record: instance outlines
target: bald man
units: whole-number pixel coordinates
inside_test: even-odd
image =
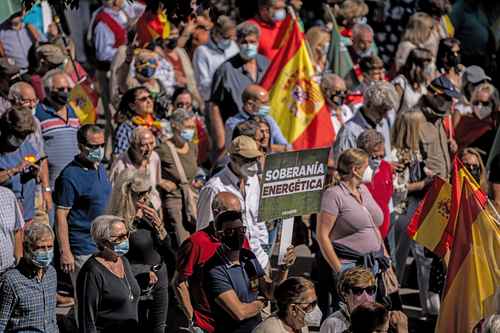
[[[292,147],[282,133],[281,130],[274,119],[270,114],[271,110],[269,103],[269,95],[266,89],[256,84],[251,84],[243,91],[242,98],[243,105],[242,108],[238,114],[227,119],[225,127],[225,140],[226,148],[228,148],[232,140],[232,133],[237,125],[255,116],[260,116],[268,123],[271,137],[270,138],[271,148],[272,152],[281,152],[286,151]]]
[[[212,221],[206,228],[194,233],[183,243],[178,251],[176,273],[174,279],[176,294],[184,312],[191,325],[198,327],[208,332],[214,332],[214,321],[205,292],[202,288],[201,278],[203,265],[213,256],[220,245],[220,241],[215,236],[215,229]],[[214,198],[211,208],[214,218],[221,213],[228,210],[237,211],[241,211],[240,201],[237,196],[229,192],[219,192]],[[248,248],[248,242],[245,241],[244,247]]]
[[[338,75],[329,73],[324,75],[321,84],[321,88],[331,115],[331,120],[335,133],[338,134],[343,124],[351,118],[353,114],[352,110],[345,104],[346,90],[346,85],[344,80]]]

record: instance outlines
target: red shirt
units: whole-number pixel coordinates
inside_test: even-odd
[[[276,38],[279,32],[281,26],[284,21],[277,21],[272,24],[265,22],[258,18],[252,18],[247,21],[259,27],[260,31],[259,45],[258,52],[262,55],[269,59],[271,62],[280,49],[274,48],[274,44],[280,41],[276,41]]]
[[[374,199],[380,207],[383,213],[384,217],[383,224],[379,228],[382,236],[385,240],[389,229],[390,223],[390,218],[389,203],[391,199],[393,192],[393,177],[392,167],[387,161],[382,161],[379,167],[373,177],[371,183],[365,184],[369,190],[372,195]]]
[[[177,258],[177,269],[179,281],[188,281],[190,296],[192,303],[194,314],[194,324],[209,333],[215,332],[215,321],[211,312],[209,303],[205,292],[203,289],[203,267],[208,260],[213,256],[221,244],[218,239],[203,229],[192,234],[181,246],[178,251]],[[249,250],[249,244],[246,238],[242,247]]]

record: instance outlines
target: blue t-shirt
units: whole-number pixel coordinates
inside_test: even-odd
[[[68,227],[69,241],[71,250],[74,255],[86,255],[94,253],[97,250],[95,244],[90,234],[91,222],[98,216],[102,215],[107,207],[108,201],[111,191],[111,184],[107,176],[104,166],[101,163],[97,169],[86,167],[77,157],[62,170],[56,181],[54,196],[54,203],[59,207],[70,209],[68,217]]]
[[[250,303],[256,300],[258,295],[258,285],[259,279],[264,275],[264,271],[255,256],[251,251],[244,249],[240,250],[240,265],[231,265],[222,254],[220,246],[215,255],[206,263],[204,270],[204,289],[206,292],[209,300],[216,324],[216,328],[215,333],[238,333],[251,332],[262,320],[260,314],[242,321],[238,321],[232,318],[228,312],[227,312],[215,302],[215,298],[219,295],[230,290],[234,290],[241,303]]]
[[[12,177],[6,182],[1,185],[12,190],[22,205],[23,213],[23,217],[26,222],[33,218],[35,211],[35,198],[36,180],[31,173],[27,172],[28,173],[20,173]],[[13,168],[19,165],[23,161],[25,157],[30,155],[35,156],[37,160],[41,157],[38,152],[31,144],[28,140],[25,140],[23,144],[15,151],[11,152],[0,153],[0,170],[4,170]]]

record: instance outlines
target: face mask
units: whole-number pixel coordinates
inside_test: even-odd
[[[369,48],[363,51],[356,50],[356,54],[361,58],[368,57],[372,55],[372,51],[373,52],[371,48]]]
[[[49,266],[52,261],[54,256],[54,252],[53,249],[51,249],[46,251],[44,250],[39,250],[32,252],[29,256],[32,263],[36,266],[40,268],[45,268]]]
[[[282,9],[275,10],[273,16],[273,20],[276,21],[282,21],[284,20],[286,16],[286,12],[285,9],[281,8]]]
[[[345,100],[345,94],[334,94],[330,95],[330,102],[337,106],[341,106],[344,104]]]
[[[170,37],[172,38],[168,38],[164,43],[164,47],[171,50],[175,49],[177,46],[178,38],[176,37]]]
[[[98,148],[94,149],[89,149],[87,153],[87,157],[88,161],[95,163],[100,163],[102,160],[104,156],[104,148]]]
[[[256,57],[258,53],[257,52],[257,44],[256,44],[250,43],[252,44],[244,44],[240,46],[240,54],[243,59],[248,60],[252,59]]]
[[[353,22],[356,24],[366,24],[367,22],[367,18],[365,17],[357,17],[353,19]]]
[[[306,311],[304,318],[304,322],[305,326],[314,327],[320,327],[322,317],[322,313],[318,305],[316,305],[312,311],[307,313]],[[301,309],[301,310],[305,312],[305,311]]]
[[[113,245],[113,251],[114,251],[116,255],[121,256],[125,255],[129,250],[129,240],[127,239],[120,243]]]
[[[270,106],[268,105],[264,105],[260,106],[260,107],[258,111],[258,115],[261,116],[267,116],[270,112]]]
[[[330,48],[330,44],[328,43],[322,46],[324,47],[321,48],[321,52],[325,55],[327,55]]]
[[[64,91],[52,91],[50,95],[50,99],[59,106],[63,106],[67,104],[69,96],[69,93]]]
[[[354,173],[354,175],[361,179],[362,183],[369,183],[372,181],[373,175],[373,169],[368,165],[363,174],[361,177],[356,173]]]
[[[424,67],[423,74],[425,79],[430,79],[434,76],[435,70],[435,66],[433,63],[429,63]]]
[[[377,158],[370,158],[369,162],[369,166],[371,169],[376,171],[380,167],[381,161],[381,159]]]
[[[7,143],[10,147],[18,149],[23,143],[25,140],[26,139],[22,139],[12,134],[9,134],[6,139]]]
[[[247,178],[255,176],[259,171],[258,163],[256,162],[250,162],[252,163],[247,163],[242,165],[240,168],[240,172],[243,177]]]
[[[156,71],[156,67],[149,66],[145,66],[139,71],[140,75],[148,79],[153,77]]]
[[[31,111],[32,115],[34,116],[36,113],[36,106],[32,108]]]
[[[469,165],[466,166],[466,167],[470,174],[471,174],[478,184],[480,183],[481,173],[480,168],[475,166],[473,168]]]
[[[244,241],[245,236],[246,235],[238,232],[234,232],[233,235],[229,236],[222,236],[221,242],[228,248],[233,251],[236,251],[241,249]]]
[[[181,129],[180,135],[185,141],[190,142],[192,141],[194,137],[195,131],[194,129],[183,129],[182,131]]]
[[[231,39],[223,39],[217,43],[218,47],[223,50],[227,50],[231,45]]]

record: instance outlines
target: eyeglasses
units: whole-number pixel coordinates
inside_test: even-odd
[[[245,234],[247,229],[246,226],[239,226],[241,227],[229,228],[225,229],[221,232],[226,236],[231,236],[235,234],[236,233],[241,234]]]
[[[38,104],[39,100],[37,98],[33,98],[29,99],[21,98],[19,102],[21,102],[19,103],[23,105],[32,104]]]
[[[369,286],[367,287],[351,287],[350,289],[354,295],[359,296],[363,294],[363,292],[365,292],[369,295],[372,296],[376,294],[377,288],[376,286]]]
[[[129,238],[129,234],[128,232],[123,234],[114,236],[113,235],[110,237],[110,241],[113,243],[119,243]]]
[[[152,101],[153,99],[151,95],[146,95],[148,96],[144,96],[137,98],[136,97],[136,101],[140,102],[144,102],[148,100]]]
[[[70,88],[68,87],[61,87],[55,88],[54,86],[53,91],[64,92],[68,92]]]
[[[180,103],[180,102],[176,104],[177,109],[178,108],[182,108],[187,109],[191,108],[192,104],[190,103]]]

